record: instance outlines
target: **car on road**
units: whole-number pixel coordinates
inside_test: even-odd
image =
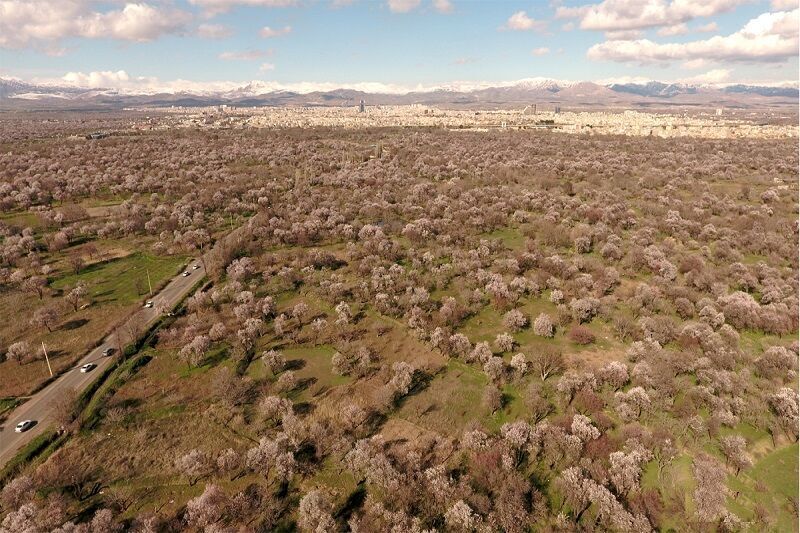
[[[153,308],[154,305],[153,301],[149,300],[145,302],[144,307],[145,308]]]
[[[200,265],[199,264],[195,264],[192,266],[193,270],[196,270],[200,268]]]
[[[80,368],[80,372],[83,373],[87,373],[94,369],[97,365],[93,363],[89,363],[82,365]]]
[[[103,350],[102,355],[106,357],[111,356],[115,351],[116,350],[112,347],[110,347]]]
[[[188,277],[191,273],[188,271],[184,271],[182,274],[183,277]]]
[[[27,431],[35,425],[35,422],[32,420],[24,420],[20,422],[15,426],[15,432],[20,433]]]

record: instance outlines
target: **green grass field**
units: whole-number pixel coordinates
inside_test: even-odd
[[[431,431],[456,436],[460,435],[467,423],[472,420],[482,420],[484,414],[481,409],[481,402],[485,386],[489,382],[487,377],[482,371],[451,358],[444,370],[434,378],[426,389],[419,394],[406,398],[400,410],[394,415]]]
[[[512,250],[517,250],[521,249],[525,241],[525,237],[519,229],[507,227],[484,234],[480,236],[483,238],[502,241],[503,245]]]
[[[148,290],[148,271],[153,291],[163,281],[169,279],[177,273],[179,266],[185,262],[186,258],[182,256],[174,256],[160,257],[138,252],[128,256],[88,266],[77,275],[72,273],[53,281],[50,285],[55,289],[69,289],[81,281],[86,284],[90,295],[96,303],[113,303],[119,305],[127,305],[141,299]]]
[[[756,506],[766,509],[775,520],[769,527],[769,531],[798,531],[797,501],[800,488],[798,481],[798,444],[796,443],[776,450],[766,455],[755,463],[749,470],[742,472],[737,476],[730,475],[728,484],[732,493],[728,501],[730,509],[744,520],[753,520]]]

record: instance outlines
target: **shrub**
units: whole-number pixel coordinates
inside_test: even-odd
[[[596,338],[594,334],[590,329],[584,326],[579,325],[570,329],[568,334],[568,338],[574,342],[581,345],[586,345],[590,344],[594,342]]]

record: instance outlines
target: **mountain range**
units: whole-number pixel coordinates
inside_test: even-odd
[[[571,82],[537,78],[502,84],[446,85],[408,91],[384,90],[377,86],[362,90],[355,88],[343,88],[327,90],[289,90],[271,83],[256,81],[213,90],[201,89],[178,90],[145,88],[141,89],[84,88],[65,84],[37,84],[15,79],[0,78],[0,109],[57,109],[116,108],[136,106],[166,107],[171,106],[204,106],[225,104],[239,106],[354,106],[362,99],[369,105],[423,104],[459,108],[503,108],[535,104],[545,109],[556,106],[584,109],[610,107],[645,108],[700,107],[718,107],[753,108],[798,106],[798,87],[774,87],[738,84],[725,86],[659,82],[598,84],[593,82]]]

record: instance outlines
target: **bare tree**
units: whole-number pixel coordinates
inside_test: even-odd
[[[30,358],[33,352],[29,344],[25,341],[20,341],[10,345],[7,350],[6,355],[21,365],[26,359]]]
[[[57,323],[59,317],[58,312],[53,306],[49,306],[47,307],[41,308],[34,312],[34,314],[30,321],[31,325],[39,327],[45,327],[48,332],[52,332],[54,327]]]
[[[81,301],[87,296],[88,292],[84,283],[79,283],[64,296],[65,301],[73,307],[73,311],[77,311]]]
[[[47,285],[47,281],[44,277],[40,276],[31,276],[24,281],[22,286],[25,291],[30,292],[37,296],[41,300],[43,297],[45,289]]]
[[[298,524],[304,531],[315,532],[333,531],[335,528],[335,523],[331,515],[332,511],[332,506],[327,496],[320,490],[312,490],[305,495],[300,501],[298,511]]]
[[[752,460],[747,452],[746,441],[742,436],[735,435],[723,437],[720,441],[722,450],[726,457],[728,464],[732,464],[736,470],[737,477],[741,469],[750,467],[752,464]]]
[[[76,253],[70,255],[68,259],[68,263],[69,263],[75,275],[78,275],[85,265],[85,262],[82,256]]]
[[[188,452],[178,457],[175,462],[176,469],[182,474],[188,477],[190,481],[190,485],[194,485],[200,479],[213,471],[214,463],[208,454],[197,449],[192,449]]]

